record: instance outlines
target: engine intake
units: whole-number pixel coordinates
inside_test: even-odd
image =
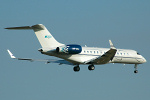
[[[79,45],[71,44],[72,45],[67,45],[63,47],[57,47],[56,50],[57,53],[62,53],[73,54],[77,54],[81,53],[82,49],[83,48]]]

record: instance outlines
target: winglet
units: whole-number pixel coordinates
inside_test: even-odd
[[[109,40],[110,48],[112,49],[116,49],[113,44],[111,40]]]
[[[7,49],[8,52],[11,58],[14,58],[12,59],[17,58],[10,52],[11,51]]]

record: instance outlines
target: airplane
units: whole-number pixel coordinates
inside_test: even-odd
[[[40,43],[42,48],[41,48],[37,50],[43,54],[50,56],[54,56],[62,59],[60,60],[43,59],[39,59],[21,58],[17,58],[9,51],[11,50],[7,50],[11,58],[14,59],[30,61],[43,61],[47,63],[57,63],[61,65],[61,64],[74,65],[73,70],[76,72],[80,71],[80,69],[79,65],[88,65],[88,69],[91,71],[95,69],[95,66],[93,65],[101,65],[110,63],[133,64],[134,64],[134,69],[135,67],[134,73],[138,73],[137,66],[138,64],[142,64],[146,62],[146,59],[136,51],[135,50],[121,49],[116,49],[113,44],[111,40],[109,40],[110,48],[106,48],[90,47],[86,47],[88,46],[83,47],[80,45],[76,44],[72,44],[66,45],[61,43],[56,40],[43,24],[37,24],[35,25],[31,26],[13,27],[9,27],[4,29],[23,30],[33,30],[35,33]]]

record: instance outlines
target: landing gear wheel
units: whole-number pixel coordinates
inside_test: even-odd
[[[90,71],[95,69],[94,65],[89,65],[88,68]]]
[[[138,73],[137,66],[137,64],[135,64],[134,69],[135,67],[134,73]]]
[[[76,72],[80,71],[80,67],[78,66],[76,66],[72,69]]]
[[[138,73],[138,70],[135,70],[134,73]]]

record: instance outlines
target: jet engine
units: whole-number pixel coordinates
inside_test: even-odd
[[[79,45],[73,44],[69,45],[68,45],[61,47],[57,47],[56,50],[57,53],[62,53],[73,54],[77,54],[81,53],[82,49],[83,48]]]

